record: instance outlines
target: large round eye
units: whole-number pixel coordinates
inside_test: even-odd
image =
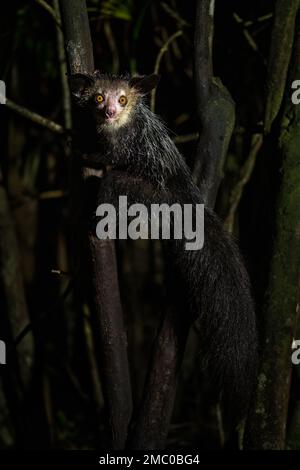
[[[96,100],[98,103],[102,103],[104,100],[104,98],[102,94],[98,94],[97,96],[96,94]]]
[[[125,106],[127,104],[127,100],[128,101],[126,96],[122,95],[119,99],[119,103],[123,106]]]

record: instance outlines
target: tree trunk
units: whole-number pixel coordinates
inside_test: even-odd
[[[245,447],[253,449],[285,449],[286,427],[290,388],[292,343],[295,331],[300,298],[300,163],[299,155],[300,141],[300,107],[292,105],[290,93],[292,81],[300,77],[300,19],[298,14],[297,20],[292,63],[289,80],[286,89],[286,100],[282,117],[279,141],[279,147],[283,157],[282,170],[282,180],[278,203],[276,221],[276,238],[274,244],[270,276],[263,312],[265,337],[262,348],[262,360],[255,400],[249,416],[245,431]],[[272,88],[271,93],[278,92]],[[280,50],[276,53],[280,57]]]
[[[119,291],[115,247],[112,241],[100,241],[88,229],[88,224],[82,224],[86,213],[92,213],[89,201],[95,202],[89,188],[89,171],[81,166],[78,154],[74,158],[71,174],[71,185],[72,215],[74,235],[81,230],[85,230],[79,240],[83,240],[86,247],[82,253],[82,246],[75,246],[76,256],[80,255],[84,259],[87,255],[88,263],[79,261],[79,267],[88,266],[88,272],[77,273],[78,280],[85,278],[85,283],[88,287],[88,293],[93,329],[94,340],[99,353],[98,362],[101,368],[102,382],[108,415],[109,434],[108,445],[115,450],[124,448],[127,435],[127,431],[132,409],[131,387],[127,351],[127,343]],[[92,73],[94,69],[93,52],[85,0],[61,0],[62,17],[65,29],[65,40],[69,64],[71,73]]]

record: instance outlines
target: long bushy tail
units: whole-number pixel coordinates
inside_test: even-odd
[[[255,313],[248,274],[245,268],[238,249],[231,237],[224,231],[220,222],[213,213],[205,211],[205,236],[204,247],[198,252],[189,253],[190,279],[194,279],[191,288],[190,295],[196,309],[200,312],[196,322],[200,335],[203,348],[204,359],[210,376],[221,391],[226,402],[230,403],[237,420],[246,412],[256,380],[258,356],[258,343]]]

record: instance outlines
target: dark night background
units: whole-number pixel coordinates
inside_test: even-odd
[[[18,244],[20,281],[25,288],[26,306],[21,317],[15,316],[13,328],[8,315],[10,298],[0,292],[0,338],[7,342],[7,366],[1,366],[0,399],[0,449],[14,447],[79,449],[104,448],[106,444],[104,404],[96,361],[96,349],[92,338],[88,307],[77,303],[70,270],[70,241],[73,236],[69,229],[69,164],[71,157],[70,136],[61,135],[35,123],[2,104],[0,108],[1,127],[0,142],[0,163],[3,190],[7,197]],[[193,45],[196,2],[173,0],[87,0],[96,69],[104,72],[140,74],[153,72],[159,51],[171,35],[181,28],[184,34],[173,41],[161,61],[159,71],[161,79],[156,96],[155,111],[162,116],[190,167],[194,165],[196,139],[200,128],[196,111],[193,75]],[[262,132],[268,88],[267,79],[275,0],[216,0],[214,50],[214,75],[220,77],[236,104],[236,119],[215,210],[224,221],[227,217],[231,202],[230,196],[241,176],[241,170],[249,155],[253,134]],[[63,125],[62,92],[55,23],[53,18],[39,1],[7,1],[0,17],[0,78],[6,82],[8,98],[19,105]],[[264,303],[276,234],[276,208],[282,180],[282,153],[278,144],[284,107],[283,103],[269,134],[265,136],[246,184],[234,219],[233,236],[237,238],[251,278],[262,342],[265,334]],[[164,304],[164,273],[159,245],[140,241],[117,245],[121,297],[126,320],[134,401],[140,398],[152,341]],[[205,374],[201,372],[197,335],[192,330],[184,360],[167,444],[168,448],[218,449],[238,446],[238,438],[220,418],[220,410]],[[286,446],[299,449],[299,379],[295,368],[290,396]],[[23,357],[31,350],[34,339],[33,379],[26,393],[19,382],[24,365],[24,382],[29,383]],[[15,349],[12,341],[30,321],[32,326]],[[8,240],[4,254],[14,263],[13,249]],[[287,267],[298,263],[296,255],[287,262]],[[11,294],[20,289],[13,284]],[[7,222],[0,222],[0,231]]]

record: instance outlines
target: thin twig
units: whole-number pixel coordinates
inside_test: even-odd
[[[35,0],[43,9],[49,13],[54,20],[57,26],[61,29],[61,24],[58,18],[57,18],[55,10],[44,0]]]
[[[56,28],[57,40],[58,55],[60,70],[61,81],[63,102],[64,124],[66,129],[68,130],[72,128],[71,98],[70,92],[67,75],[67,65],[65,48],[64,41],[64,36],[61,27],[61,17],[59,4],[59,0],[54,0],[54,9],[58,24]]]
[[[263,134],[254,134],[252,138],[250,152],[240,172],[240,178],[238,182],[232,191],[230,199],[230,206],[229,211],[224,223],[224,227],[229,233],[233,232],[234,223],[236,212],[243,194],[243,190],[245,186],[249,180],[253,171],[258,153],[262,146],[263,142]]]
[[[223,418],[220,403],[217,403],[215,407],[217,421],[218,427],[219,436],[220,444],[220,448],[223,449],[225,444],[225,435]]]
[[[256,52],[259,50],[258,46],[256,42],[250,32],[245,28],[244,27],[243,32],[244,36],[250,47]]]
[[[68,192],[63,190],[59,190],[53,190],[41,192],[38,196],[39,199],[53,199],[62,198],[66,196],[67,196]]]
[[[252,35],[247,28],[246,24],[242,19],[237,13],[233,13],[233,17],[237,23],[241,25],[243,29],[243,34],[250,47],[255,51],[257,52],[258,50],[258,46],[254,39]]]
[[[96,407],[96,411],[98,414],[102,407],[103,409],[104,401],[103,394],[100,379],[99,381],[99,376],[95,350],[94,346],[93,337],[91,326],[90,312],[87,304],[83,304],[83,320],[84,334],[86,343],[87,353],[87,358],[89,365],[89,369],[91,377],[92,383],[92,387],[93,396]]]
[[[165,43],[161,48],[157,56],[155,64],[154,73],[158,74],[161,62],[164,55],[167,51],[171,43],[177,38],[183,34],[183,30],[179,30],[173,34]],[[154,113],[155,107],[156,89],[154,89],[151,94],[151,109]]]
[[[73,388],[77,393],[80,398],[85,402],[89,402],[89,398],[82,388],[80,383],[77,377],[70,366],[67,362],[64,362],[63,366],[65,370],[66,374],[66,376],[69,380]]]
[[[118,49],[112,30],[111,26],[109,21],[108,20],[104,22],[104,32],[111,52],[112,62],[112,67],[113,73],[118,73],[120,68],[119,57]]]
[[[197,140],[199,136],[199,133],[192,133],[190,134],[175,136],[173,140],[175,144],[181,144],[191,142]]]
[[[51,269],[51,274],[53,274],[61,276],[65,276],[69,277],[70,275],[70,273],[59,269]]]
[[[11,100],[10,99],[6,99],[6,103],[5,103],[7,107],[23,117],[32,121],[52,131],[61,134],[65,133],[64,132],[64,128],[60,125],[26,108],[22,106],[18,105]]]
[[[271,13],[261,16],[254,20],[245,20],[240,17],[237,13],[233,13],[234,19],[240,24],[247,28],[254,25],[258,23],[258,24],[269,20],[270,19],[275,15],[271,12]]]
[[[167,4],[168,3],[162,2],[161,5],[164,10],[169,14],[169,16],[176,20],[179,25],[182,26],[191,27],[191,24],[189,23],[180,16],[177,11],[176,11]]]
[[[42,389],[44,408],[46,416],[50,438],[50,442],[53,442],[54,438],[54,420],[53,399],[51,386],[51,382],[49,377],[47,371],[42,372]]]

